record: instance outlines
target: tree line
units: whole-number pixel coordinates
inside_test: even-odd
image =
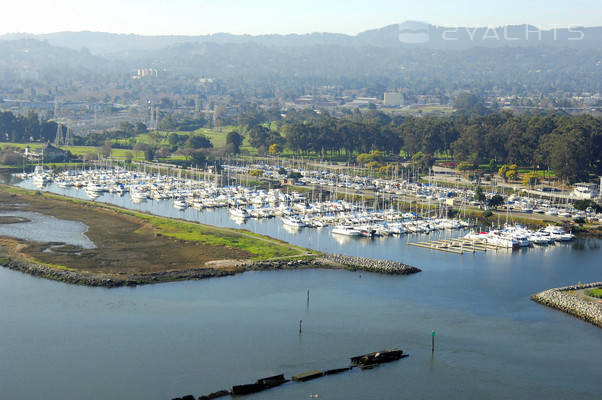
[[[26,116],[16,115],[8,111],[4,112],[0,110],[0,141],[5,141],[17,143],[32,142],[44,142],[53,141],[56,137],[58,125],[56,122],[42,119],[35,113],[31,112]],[[66,128],[63,126],[63,134],[66,133]]]
[[[403,155],[409,159],[415,156],[453,160],[457,163],[470,164],[476,166],[485,164],[494,165],[510,164],[539,169],[552,169],[560,178],[572,180],[584,178],[589,174],[602,174],[602,119],[587,115],[514,115],[509,112],[490,112],[486,115],[467,115],[460,113],[450,117],[392,117],[374,110],[359,114],[337,118],[322,114],[311,120],[281,123],[277,131],[271,130],[264,125],[258,125],[248,130],[250,142],[253,146],[266,149],[275,144],[280,144],[301,155],[315,154],[321,157],[344,156],[351,160],[359,153],[367,153],[377,150],[389,156]]]

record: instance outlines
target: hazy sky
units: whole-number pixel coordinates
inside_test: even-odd
[[[0,33],[15,32],[45,33],[69,30],[73,31],[86,30],[120,33],[157,34],[204,34],[220,32],[259,34],[268,33],[289,33],[332,32],[354,34],[358,32],[408,20],[418,20],[440,25],[480,26],[530,23],[545,28],[552,24],[567,25],[602,26],[602,8],[600,0],[506,0],[502,1],[466,0],[258,0],[250,1],[232,0],[4,0],[0,8]]]

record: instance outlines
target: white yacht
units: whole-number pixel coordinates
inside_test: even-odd
[[[340,225],[333,228],[332,233],[333,234],[348,236],[361,236],[362,234],[363,233],[359,230],[350,225]]]
[[[298,217],[293,215],[285,217],[282,217],[282,221],[284,225],[295,227],[304,227],[305,223]]]
[[[91,182],[86,186],[85,191],[89,193],[95,193],[99,194],[105,191],[105,187],[98,183],[93,183]]]
[[[180,197],[174,201],[174,207],[180,210],[183,210],[187,208],[188,206],[188,204],[185,199],[186,198]]]
[[[568,233],[562,228],[557,226],[549,225],[544,229],[544,232],[548,232],[551,238],[555,240],[556,241],[570,241],[574,239],[575,237],[572,233]]]
[[[134,200],[139,200],[137,201],[146,200],[148,197],[148,192],[141,190],[132,190],[130,194],[133,201]]]
[[[242,208],[233,208],[229,209],[229,214],[234,218],[241,218],[245,219],[250,217],[250,216],[246,209]]]

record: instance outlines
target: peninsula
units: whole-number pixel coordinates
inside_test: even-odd
[[[156,216],[101,203],[69,198],[53,194],[26,190],[9,186],[0,186],[0,211],[3,215],[0,224],[24,224],[29,222],[22,214],[32,213],[63,220],[80,222],[87,228],[85,235],[94,245],[85,248],[55,240],[51,228],[44,241],[8,236],[0,236],[0,265],[37,276],[69,283],[92,286],[113,287],[225,276],[255,270],[310,268],[327,268],[348,269],[399,275],[420,272],[418,268],[391,261],[323,254],[245,230],[223,228]],[[22,216],[10,216],[11,212]]]

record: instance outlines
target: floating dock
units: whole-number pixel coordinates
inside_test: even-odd
[[[503,250],[511,250],[509,248],[489,243],[485,240],[478,240],[460,238],[458,239],[426,241],[428,242],[407,243],[410,246],[419,247],[434,250],[456,254],[472,253]]]

